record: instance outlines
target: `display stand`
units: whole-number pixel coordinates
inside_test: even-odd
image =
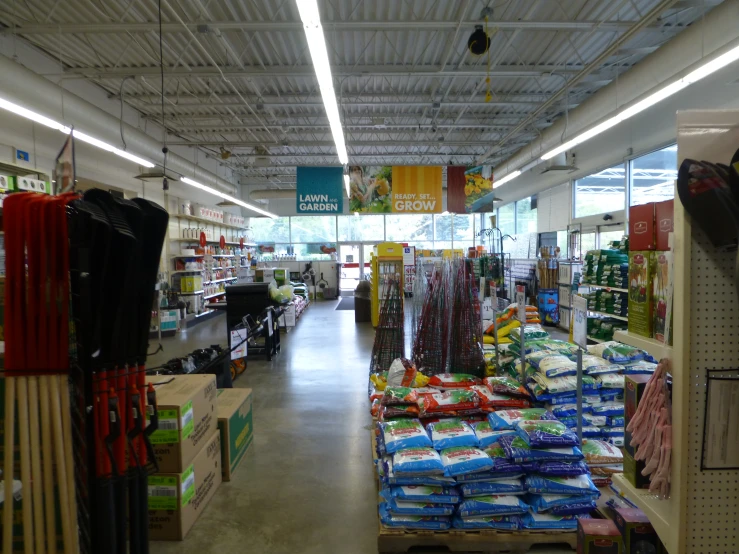
[[[628,333],[619,333],[617,339],[638,347],[649,346],[650,353],[672,357],[672,443],[671,494],[668,500],[660,500],[646,490],[635,489],[619,474],[614,477],[614,482],[628,499],[644,511],[670,554],[685,554],[695,552],[736,552],[739,541],[735,517],[739,508],[739,469],[705,470],[701,468],[705,417],[708,370],[733,369],[739,367],[739,342],[734,335],[739,327],[739,303],[734,282],[736,252],[722,252],[714,248],[701,229],[690,220],[676,193],[674,208],[674,303],[673,307],[674,347],[670,348],[649,339],[635,337]],[[716,111],[691,111],[678,113],[678,161],[693,159],[728,164],[739,146],[739,111]]]

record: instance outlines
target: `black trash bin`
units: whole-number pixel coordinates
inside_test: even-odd
[[[354,296],[355,298],[355,323],[371,322],[371,301],[370,297],[371,291],[370,283],[367,281],[360,281],[355,290]]]

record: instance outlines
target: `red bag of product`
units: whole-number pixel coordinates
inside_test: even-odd
[[[415,364],[412,361],[405,358],[398,358],[392,362],[388,370],[387,384],[390,386],[412,387],[417,371]]]
[[[480,379],[472,375],[460,373],[445,373],[432,376],[429,381],[428,386],[439,389],[454,389],[467,388],[481,383]]]
[[[418,400],[418,395],[414,388],[406,387],[387,386],[385,389],[384,394],[381,401],[383,405],[414,404],[416,404]]]
[[[478,410],[479,403],[479,399],[473,391],[467,390],[452,390],[448,391],[422,395],[419,399],[418,404],[421,415],[428,414],[434,414],[456,412],[471,410]]]
[[[488,377],[484,379],[484,383],[493,393],[506,395],[517,396],[529,399],[530,395],[524,386],[513,378],[505,376],[500,376],[496,377]]]
[[[498,409],[523,408],[527,408],[531,406],[530,401],[523,398],[519,398],[511,396],[493,393],[486,385],[478,385],[470,388],[478,395],[480,402],[480,409],[487,411],[494,411]]]
[[[419,415],[419,409],[417,405],[398,405],[394,406],[385,406],[381,407],[382,418],[405,417],[410,417],[417,418]]]

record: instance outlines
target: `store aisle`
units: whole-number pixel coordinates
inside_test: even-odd
[[[355,324],[353,311],[335,311],[336,302],[318,302],[310,306],[294,330],[283,338],[282,351],[271,363],[255,358],[234,386],[253,388],[254,440],[244,461],[231,482],[222,484],[207,509],[183,542],[152,542],[151,554],[186,554],[258,552],[268,554],[350,552],[360,554],[377,552],[376,498],[368,430],[371,423],[366,394],[368,364],[374,333],[370,324]],[[189,330],[188,340],[164,339],[165,351],[150,358],[149,366],[214,342],[225,343],[225,317]]]

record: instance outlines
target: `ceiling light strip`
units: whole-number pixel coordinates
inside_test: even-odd
[[[333,85],[333,81],[325,43],[325,39],[316,0],[295,0],[303,25],[326,113],[336,148],[340,164],[348,164],[348,157]]]
[[[258,213],[274,219],[280,217],[275,214],[261,209],[253,205],[247,203],[237,198],[222,192],[216,189],[203,184],[186,177],[182,177],[181,181],[189,185],[234,203],[235,204]]]

